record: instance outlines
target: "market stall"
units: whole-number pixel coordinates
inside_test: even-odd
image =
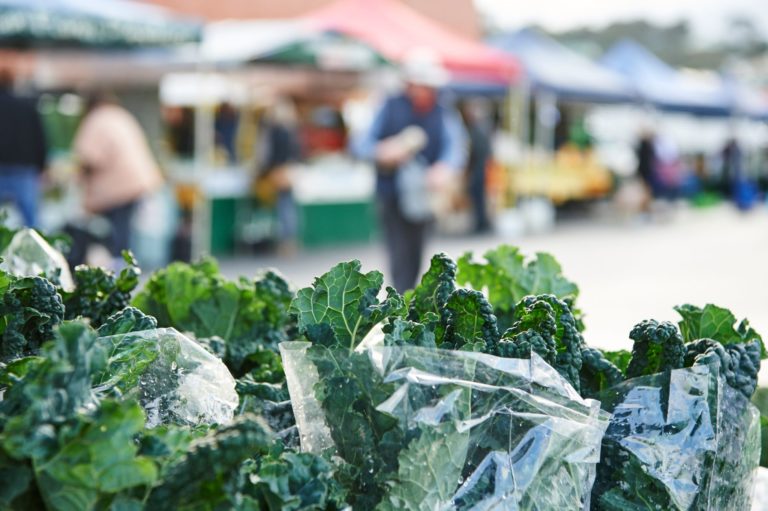
[[[299,245],[314,246],[330,243],[370,240],[374,230],[370,201],[370,187],[359,190],[354,174],[368,171],[342,155],[346,142],[346,133],[340,111],[342,102],[362,86],[367,73],[387,64],[385,59],[366,45],[347,37],[310,28],[305,23],[291,20],[235,20],[213,23],[206,27],[200,50],[200,72],[172,75],[163,80],[162,101],[166,107],[191,113],[187,123],[192,125],[194,150],[188,152],[187,162],[178,164],[177,178],[196,189],[198,200],[194,205],[193,252],[231,253],[236,250],[271,244],[275,240],[278,226],[272,201],[259,196],[255,181],[259,161],[266,149],[259,144],[263,118],[273,106],[289,98],[301,144],[303,163],[295,167],[294,180]],[[349,169],[353,175],[348,181],[352,195],[337,192],[340,188],[317,185],[326,182],[333,183],[341,169]],[[222,108],[231,110],[226,136],[222,137]],[[346,219],[349,228],[338,229],[339,218]],[[313,193],[302,193],[308,183],[313,183]]]
[[[593,140],[585,128],[584,118],[592,105],[634,102],[636,96],[627,80],[619,74],[595,63],[535,29],[524,29],[490,38],[489,44],[518,58],[526,71],[517,102],[517,115],[523,119],[519,135],[524,148],[522,159],[510,174],[511,187],[518,196],[544,196],[556,203],[604,196],[612,187],[611,172],[594,153]],[[487,88],[485,94],[500,95],[504,90]]]
[[[80,190],[75,175],[78,169],[71,155],[71,144],[82,115],[86,94],[108,90],[137,118],[157,157],[162,155],[158,91],[161,75],[190,65],[177,48],[196,45],[200,38],[202,25],[198,20],[179,17],[170,11],[144,3],[125,0],[104,0],[97,2],[82,0],[0,0],[0,47],[5,52],[1,58],[15,75],[17,90],[37,98],[50,146],[48,177],[40,214],[42,225],[48,229],[59,229],[66,224],[86,222],[89,218],[80,206]],[[148,268],[167,263],[173,219],[173,204],[164,191],[145,201],[134,219],[134,250]]]

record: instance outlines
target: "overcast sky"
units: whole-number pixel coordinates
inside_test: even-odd
[[[744,15],[756,21],[764,33],[768,34],[768,0],[549,0],[475,0],[479,9],[488,14],[503,27],[514,28],[533,23],[540,24],[551,30],[560,30],[584,26],[600,27],[615,21],[643,18],[662,23],[670,23],[683,19],[690,20],[698,37],[705,41],[721,40],[727,36],[725,29],[727,20],[736,15]]]

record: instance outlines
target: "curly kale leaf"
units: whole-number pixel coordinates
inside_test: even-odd
[[[578,287],[562,275],[562,268],[552,255],[537,252],[535,259],[528,262],[518,248],[507,245],[503,245],[484,254],[484,262],[473,261],[472,254],[468,253],[459,258],[457,280],[460,285],[469,285],[476,290],[486,290],[501,325],[508,328],[513,321],[512,315],[516,304],[526,296],[530,295],[551,294],[565,301],[574,315],[577,327],[582,331],[581,314],[574,304],[579,292]]]
[[[41,361],[26,370],[26,374],[7,389],[0,403],[0,437],[3,449],[10,455],[18,459],[25,458],[37,459],[49,457],[57,448],[56,428],[65,423],[79,412],[95,405],[96,398],[92,390],[92,377],[106,366],[106,353],[98,343],[95,332],[85,324],[64,322],[55,332],[53,342],[46,344],[41,351]]]
[[[243,492],[246,502],[263,511],[335,511],[346,507],[343,490],[334,477],[334,468],[328,461],[314,454],[284,451],[269,454],[257,460],[246,462],[241,471]]]
[[[275,357],[269,354],[277,349],[277,344],[291,339],[295,325],[288,312],[293,293],[285,280],[273,270],[259,275],[252,281],[244,279],[229,281],[221,275],[215,262],[209,258],[194,264],[174,263],[152,275],[143,289],[134,299],[133,305],[145,313],[156,317],[159,325],[163,327],[172,327],[184,332],[191,332],[197,339],[223,339],[223,360],[236,378],[254,370],[259,371],[265,363],[269,366],[264,372],[272,374],[275,364]],[[214,343],[205,343],[210,348],[222,348]],[[273,378],[282,379],[282,375],[277,375]]]
[[[47,280],[41,277],[31,277],[15,278],[0,272],[0,333],[0,362],[7,361],[23,356],[36,353],[45,341],[53,339],[53,328],[63,320],[64,308],[61,297],[54,286]]]
[[[243,462],[254,456],[267,453],[271,444],[271,435],[258,419],[251,416],[240,416],[231,424],[224,426],[201,438],[193,441],[185,455],[179,458],[176,463],[166,468],[161,482],[153,488],[146,502],[146,509],[161,510],[183,509],[203,501],[215,508],[217,504],[231,507],[234,503],[228,501],[228,494],[225,487],[236,474]]]
[[[760,335],[750,326],[748,320],[744,319],[736,325],[737,320],[733,314],[727,309],[716,306],[712,304],[708,304],[701,308],[688,304],[674,307],[683,319],[678,323],[684,342],[691,342],[703,338],[718,340],[723,346],[738,343],[748,343],[756,339],[761,345],[761,358],[768,358],[768,353]]]
[[[156,480],[157,472],[154,462],[139,455],[133,438],[144,428],[145,417],[140,407],[131,401],[98,400],[92,389],[93,377],[105,368],[107,357],[93,330],[85,324],[65,322],[56,331],[53,341],[43,346],[41,356],[22,366],[20,361],[11,365],[14,375],[0,405],[0,456],[14,459],[19,467],[34,468],[23,487],[12,488],[21,481],[12,478],[0,480],[0,495],[12,496],[12,507],[24,508],[36,499],[43,499],[47,508],[60,510],[105,508],[119,499],[127,501],[134,490],[142,492]],[[30,474],[22,468],[19,475]]]
[[[83,265],[76,267],[73,277],[75,284],[75,289],[70,292],[62,291],[66,319],[88,318],[94,327],[99,327],[113,314],[120,311],[129,305],[132,293],[138,285],[141,272],[135,259],[129,251],[123,251],[123,258],[126,264],[117,277],[113,272],[102,268]]]
[[[530,353],[535,352],[551,365],[555,365],[557,354],[557,344],[556,337],[557,327],[554,310],[550,304],[543,300],[520,302],[516,308],[516,320],[513,324],[503,335],[496,351],[491,354],[509,358],[530,358]]]
[[[578,329],[577,322],[566,302],[553,295],[547,294],[536,296],[526,296],[514,308],[514,323],[503,335],[498,349],[494,354],[501,356],[511,355],[517,358],[530,358],[530,352],[535,351],[553,366],[578,392],[580,387],[580,373],[582,365],[582,351],[585,342]]]
[[[725,378],[726,383],[743,395],[747,399],[751,399],[757,387],[761,350],[760,342],[756,339],[746,344],[732,344],[724,346],[717,341],[710,339],[700,339],[686,345],[685,367],[696,365],[705,365],[717,367],[719,374]]]
[[[383,327],[384,335],[384,345],[389,346],[415,346],[427,348],[436,348],[436,344],[434,331],[427,325],[398,318],[393,318],[395,319]]]
[[[382,286],[383,275],[376,270],[365,274],[360,272],[361,264],[357,260],[338,264],[325,274],[315,279],[312,286],[301,289],[291,304],[290,312],[298,318],[299,333],[306,335],[314,344],[322,344],[328,347],[344,347],[350,351],[354,349],[375,324],[389,317],[403,315],[404,303],[394,290],[388,288],[388,298],[381,304],[377,296]]]
[[[457,268],[456,263],[444,253],[433,255],[428,271],[423,276],[420,282],[409,296],[408,320],[425,323],[429,315],[433,314],[443,319],[442,323],[445,323],[445,306],[456,287],[455,283]],[[436,337],[438,343],[442,342],[443,330],[442,324],[437,324],[436,329]]]
[[[99,336],[108,336],[153,329],[157,328],[157,320],[153,317],[145,314],[136,308],[129,306],[109,316],[105,321],[98,329]]]
[[[266,423],[284,442],[298,440],[298,433],[287,388],[284,384],[272,384],[259,381],[247,376],[236,381],[236,390],[240,399],[238,415],[249,413],[260,416]]]
[[[443,341],[438,347],[445,349],[458,349],[493,353],[499,341],[499,335],[495,316],[492,308],[483,294],[478,291],[463,289],[458,289],[452,293],[445,307],[446,322],[445,335]]]
[[[49,509],[65,510],[70,509],[96,509],[110,503],[115,495],[137,488],[142,493],[157,480],[158,471],[154,462],[148,457],[137,455],[138,448],[133,438],[144,428],[145,414],[136,402],[106,400],[101,402],[94,415],[78,415],[76,426],[65,430],[59,437],[61,444],[55,455],[42,463],[36,464],[36,477],[40,491]]]
[[[683,367],[686,350],[683,340],[675,325],[669,322],[658,322],[654,320],[645,320],[635,326],[630,333],[630,338],[634,341],[631,360],[627,369],[627,378],[649,375]]]
[[[389,488],[385,499],[376,507],[376,511],[394,511],[398,510],[415,511],[438,509],[450,500],[461,477],[469,448],[470,436],[468,431],[459,432],[453,425],[444,426],[437,428],[423,430],[419,436],[411,441],[398,455],[398,472],[387,484]]]
[[[398,452],[403,441],[404,432],[398,428],[398,420],[389,414],[379,411],[376,407],[387,400],[395,389],[394,384],[384,384],[381,376],[372,365],[366,353],[350,352],[345,346],[334,349],[318,344],[307,349],[307,356],[317,369],[320,379],[315,388],[315,396],[323,408],[338,457],[344,462],[338,474],[339,481],[349,492],[351,505],[356,509],[374,509],[387,489],[381,483],[381,478],[396,470]]]
[[[580,387],[581,395],[586,398],[599,398],[601,392],[623,381],[624,376],[618,367],[611,362],[601,350],[585,347],[582,350],[582,366],[580,374]]]

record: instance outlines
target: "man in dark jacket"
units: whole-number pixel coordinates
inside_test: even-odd
[[[39,177],[47,162],[47,149],[42,123],[35,106],[34,102],[16,96],[12,94],[13,77],[7,70],[0,70],[0,202],[12,201],[19,210],[26,225],[32,227],[37,226],[37,216],[39,192]]]
[[[474,220],[474,233],[486,233],[491,227],[488,217],[486,194],[486,169],[492,152],[491,139],[491,128],[487,122],[483,111],[485,105],[478,100],[465,100],[460,107],[460,112],[464,121],[469,138],[469,154],[466,168],[467,174],[467,190],[471,201]]]
[[[415,53],[407,58],[403,68],[405,85],[404,92],[387,99],[377,113],[359,151],[374,162],[377,171],[376,192],[377,207],[386,245],[394,287],[401,293],[414,287],[419,276],[429,220],[412,215],[413,197],[403,185],[418,184],[410,171],[408,179],[403,179],[408,165],[410,170],[421,166],[429,194],[438,192],[448,179],[455,178],[465,165],[465,135],[457,114],[439,99],[439,87],[447,78],[446,73],[432,55]],[[428,196],[421,195],[423,202],[427,202]]]

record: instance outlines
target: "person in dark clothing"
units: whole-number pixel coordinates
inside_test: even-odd
[[[295,250],[296,239],[298,232],[298,217],[292,189],[292,166],[301,159],[301,145],[299,139],[295,109],[288,100],[280,100],[273,106],[262,126],[263,133],[260,148],[261,163],[257,173],[256,183],[257,189],[268,190],[259,199],[274,206],[277,218],[277,226],[278,250],[285,255],[291,255]]]
[[[239,115],[234,106],[228,102],[224,102],[218,108],[215,116],[214,127],[216,143],[220,145],[225,150],[227,157],[227,162],[231,165],[237,164],[237,152],[236,143]]]
[[[658,196],[659,192],[659,185],[656,166],[657,166],[654,138],[653,134],[649,131],[645,131],[641,136],[640,141],[636,149],[637,161],[637,173],[646,186],[649,194],[652,198]]]
[[[431,55],[415,53],[407,58],[403,70],[406,84],[405,92],[388,98],[377,113],[358,151],[375,162],[376,170],[376,198],[378,214],[383,230],[393,285],[401,293],[414,287],[419,277],[427,231],[430,220],[427,216],[414,213],[414,196],[411,192],[422,183],[429,189],[424,193],[433,193],[464,167],[464,132],[458,117],[453,110],[440,101],[438,89],[445,80],[445,72]],[[421,194],[422,202],[428,202],[428,195]],[[417,179],[413,179],[415,169]],[[418,203],[418,192],[415,197]]]
[[[33,101],[15,96],[12,92],[13,78],[9,71],[0,70],[0,201],[12,201],[20,211],[26,226],[37,227],[38,204],[40,191],[40,175],[47,165],[47,144],[42,122]]]
[[[743,169],[743,154],[738,142],[735,138],[730,138],[726,143],[721,153],[722,159],[721,183],[720,185],[721,191],[724,196],[731,196],[734,192],[737,183],[742,179]]]
[[[487,210],[486,191],[486,169],[492,152],[491,141],[491,130],[489,125],[485,120],[482,111],[483,105],[476,100],[467,100],[460,107],[460,112],[464,121],[469,140],[469,151],[467,165],[467,180],[468,194],[472,203],[474,222],[474,232],[479,233],[488,231],[490,227]]]

